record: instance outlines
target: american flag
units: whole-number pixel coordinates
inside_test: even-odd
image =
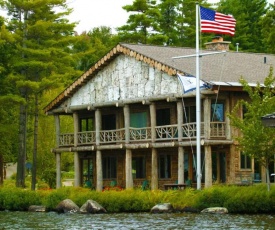
[[[200,6],[201,32],[210,33],[223,34],[227,34],[233,36],[234,36],[235,32],[235,29],[236,21],[233,16],[229,15],[222,14],[213,10],[204,8]]]

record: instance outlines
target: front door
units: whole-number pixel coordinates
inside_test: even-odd
[[[225,183],[226,181],[226,153],[224,152],[213,152],[212,157],[212,169],[213,177],[212,175],[213,181],[213,183],[217,182],[218,183]]]
[[[92,188],[94,186],[93,175],[93,160],[90,158],[84,158],[86,159],[82,159],[82,175],[83,187]]]

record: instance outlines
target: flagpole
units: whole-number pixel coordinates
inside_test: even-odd
[[[196,171],[197,175],[197,190],[201,190],[201,145],[200,141],[201,137],[201,111],[200,88],[200,80],[199,55],[200,57],[199,50],[199,5],[197,1],[196,6],[196,149],[197,163],[197,167]]]

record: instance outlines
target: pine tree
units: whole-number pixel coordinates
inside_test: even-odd
[[[262,20],[261,24],[262,32],[262,39],[263,39],[262,43],[264,48],[264,52],[271,53],[275,54],[275,3],[272,5],[270,5],[270,8],[267,13]]]
[[[44,91],[61,83],[66,84],[70,83],[79,73],[74,71],[75,61],[70,53],[72,44],[74,40],[74,23],[69,23],[65,17],[72,11],[66,7],[66,0],[35,0],[31,1],[25,0],[10,0],[4,2],[10,16],[10,20],[8,24],[8,29],[12,32],[17,43],[17,53],[14,57],[13,61],[13,72],[10,76],[10,80],[14,82],[19,92],[19,95],[26,101],[20,105],[19,128],[19,141],[18,160],[16,185],[19,187],[25,187],[25,165],[27,153],[33,156],[32,175],[32,189],[35,189],[36,179],[36,162],[38,138],[37,136],[38,124],[38,107],[40,103],[40,99]],[[33,142],[33,154],[28,148],[27,142]],[[33,128],[27,127],[28,119],[33,120]],[[29,132],[33,133],[33,141],[29,140]]]
[[[228,14],[232,14],[237,21],[236,26],[236,30],[235,35],[232,39],[232,44],[234,45],[239,42],[239,49],[252,52],[264,52],[263,47],[263,39],[261,31],[261,21],[267,11],[267,4],[266,0],[221,0],[219,4],[218,10],[223,13]]]
[[[165,44],[167,41],[167,36],[160,34],[160,30],[158,22],[159,22],[160,13],[156,5],[156,0],[134,0],[133,5],[127,5],[122,8],[131,13],[127,21],[127,24],[118,28],[118,34],[120,38],[123,42],[135,43],[150,44]]]

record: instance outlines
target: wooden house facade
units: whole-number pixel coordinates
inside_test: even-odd
[[[172,57],[195,54],[195,50],[190,48],[181,48],[125,44],[121,43],[116,46],[96,63],[45,107],[45,113],[55,116],[56,136],[56,146],[53,150],[56,156],[57,188],[61,186],[61,167],[62,153],[69,152],[74,155],[74,169],[75,173],[74,186],[83,186],[87,183],[99,191],[113,181],[118,185],[124,188],[140,187],[144,180],[148,181],[151,189],[163,189],[165,184],[172,183],[183,184],[188,178],[194,185],[197,179],[196,172],[196,106],[195,91],[183,93],[183,87],[177,77],[177,73],[184,75],[195,75],[195,58],[176,59]],[[228,115],[239,99],[247,97],[238,81],[242,75],[250,83],[262,82],[269,73],[270,66],[275,64],[275,57],[271,55],[242,53],[238,52],[226,52],[225,54],[204,56],[201,61],[201,78],[210,88],[201,89],[201,142],[202,182],[205,187],[209,187],[214,183],[222,183],[231,184],[240,182],[240,176],[248,176],[257,171],[264,181],[262,169],[253,165],[253,161],[240,153],[233,138],[237,131],[232,129]],[[72,116],[74,132],[70,133],[62,133],[61,120],[67,116]],[[218,40],[207,44],[208,50],[224,49],[228,50],[228,43]],[[244,113],[240,107],[240,116]]]

